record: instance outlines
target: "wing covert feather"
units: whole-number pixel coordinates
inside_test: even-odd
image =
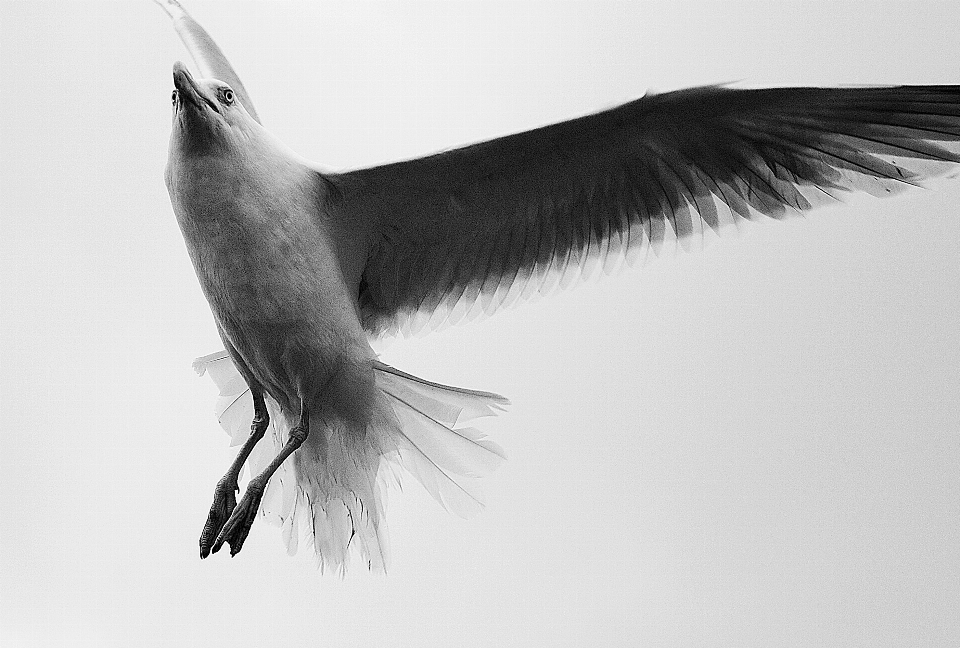
[[[785,88],[742,90],[711,86],[649,96],[603,112],[423,158],[341,174],[344,206],[379,216],[369,225],[373,234],[359,299],[364,325],[371,334],[382,334],[455,321],[552,288],[653,251],[675,237],[684,248],[707,228],[717,232],[724,224],[761,215],[776,218],[810,209],[851,190],[884,196],[946,172],[960,160],[960,86],[918,86],[859,88]]]

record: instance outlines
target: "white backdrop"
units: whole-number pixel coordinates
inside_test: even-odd
[[[388,363],[431,380],[500,392],[514,400],[512,411],[484,425],[511,458],[488,482],[488,511],[467,522],[444,514],[411,478],[389,503],[393,564],[386,578],[355,569],[343,580],[318,574],[307,556],[286,557],[277,529],[258,523],[238,558],[198,559],[197,539],[216,483],[234,455],[211,413],[216,390],[189,370],[192,358],[220,348],[214,326],[193,274],[163,186],[173,61],[188,58],[161,10],[146,2],[0,2],[0,332],[0,644],[30,646],[433,646],[646,645],[669,646],[946,646],[960,643],[960,337],[960,183],[883,201],[861,199],[782,224],[759,225],[696,254],[678,255],[436,335],[396,343],[383,354]],[[188,9],[216,37],[244,80],[267,127],[305,157],[336,170],[410,157],[583,114],[656,90],[741,80],[752,85],[900,83],[960,83],[956,2],[333,2],[189,2]]]

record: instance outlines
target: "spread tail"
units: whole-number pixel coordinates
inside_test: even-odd
[[[389,483],[399,480],[397,466],[408,470],[444,508],[465,518],[484,508],[479,479],[496,469],[505,458],[503,450],[476,429],[462,426],[472,419],[493,415],[510,403],[496,394],[456,388],[426,381],[375,361],[374,366],[378,401],[366,430],[359,432],[326,420],[327,429],[316,427],[307,442],[280,467],[268,484],[259,514],[280,526],[290,554],[295,554],[302,539],[313,545],[321,570],[330,569],[344,573],[351,546],[372,571],[386,569],[388,545],[384,512]],[[225,351],[196,359],[193,367],[201,375],[207,371],[221,392],[216,408],[219,422],[232,438],[231,445],[241,445],[248,436],[254,408],[248,387]],[[258,474],[280,450],[296,421],[288,418],[273,399],[266,398],[271,420],[269,430],[247,460],[248,475]]]

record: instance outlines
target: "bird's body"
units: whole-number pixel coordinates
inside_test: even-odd
[[[345,227],[331,201],[329,181],[277,141],[235,101],[224,100],[227,87],[217,81],[197,81],[179,64],[175,71],[175,115],[165,182],[192,262],[234,367],[257,399],[270,411],[281,452],[300,429],[305,435],[290,447],[297,450],[279,513],[294,544],[301,525],[313,539],[322,564],[342,569],[351,542],[372,567],[385,563],[381,498],[387,471],[381,463],[427,459],[428,482],[448,481],[449,485],[428,487],[445,504],[444,489],[461,487],[445,470],[469,479],[476,462],[496,464],[501,458],[498,448],[456,427],[463,406],[453,405],[453,417],[439,428],[438,449],[412,439],[411,425],[402,426],[399,419],[415,398],[402,383],[419,383],[416,388],[434,392],[425,405],[415,405],[415,418],[435,424],[429,407],[464,399],[495,404],[502,400],[492,395],[433,386],[395,372],[385,377],[391,370],[378,362],[360,322],[358,270],[347,263],[358,238],[344,238]],[[231,512],[235,473],[216,492],[215,523],[201,544],[204,556]],[[240,503],[248,508],[246,528],[211,545],[215,551],[225,539],[238,552],[263,494]],[[470,467],[452,465],[444,453],[459,455]],[[249,453],[265,431],[253,431]],[[456,449],[466,438],[469,449]]]
[[[593,115],[416,160],[335,174],[321,173],[278,142],[263,127],[237,75],[209,36],[172,0],[158,0],[174,18],[176,28],[209,79],[195,80],[181,63],[174,66],[174,123],[166,181],[187,247],[228,352],[198,360],[222,388],[221,420],[244,446],[217,490],[201,540],[202,557],[228,543],[238,552],[261,505],[283,524],[291,548],[300,532],[311,539],[323,565],[342,567],[352,546],[374,567],[384,564],[382,488],[394,463],[409,469],[438,501],[465,515],[480,509],[472,481],[496,468],[504,456],[497,446],[460,424],[468,418],[487,415],[507,402],[500,396],[433,384],[378,362],[369,341],[390,332],[457,320],[478,308],[488,313],[591,266],[658,250],[669,235],[683,241],[737,220],[805,211],[845,191],[860,190],[884,197],[960,163],[960,86],[914,86],[847,89],[791,88],[751,90],[705,87],[651,96]],[[240,469],[248,460],[255,475],[239,505],[232,499]],[[273,444],[262,452],[268,425]],[[253,420],[248,437],[238,430]]]
[[[357,291],[358,277],[345,277],[332,215],[323,207],[327,199],[321,177],[278,143],[238,105],[232,114],[235,137],[222,137],[216,153],[192,145],[181,129],[174,129],[166,177],[172,203],[199,280],[226,342],[254,377],[277,402],[295,412],[303,397],[308,407],[316,407],[345,416],[353,415],[373,383],[373,354],[358,319]],[[333,394],[352,390],[359,393],[340,404]]]

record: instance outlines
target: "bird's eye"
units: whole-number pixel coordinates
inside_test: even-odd
[[[233,91],[229,88],[225,88],[221,90],[221,98],[225,104],[232,104],[235,100],[235,95]]]
[[[178,94],[177,90],[172,90],[171,100],[174,105],[177,102]]]

